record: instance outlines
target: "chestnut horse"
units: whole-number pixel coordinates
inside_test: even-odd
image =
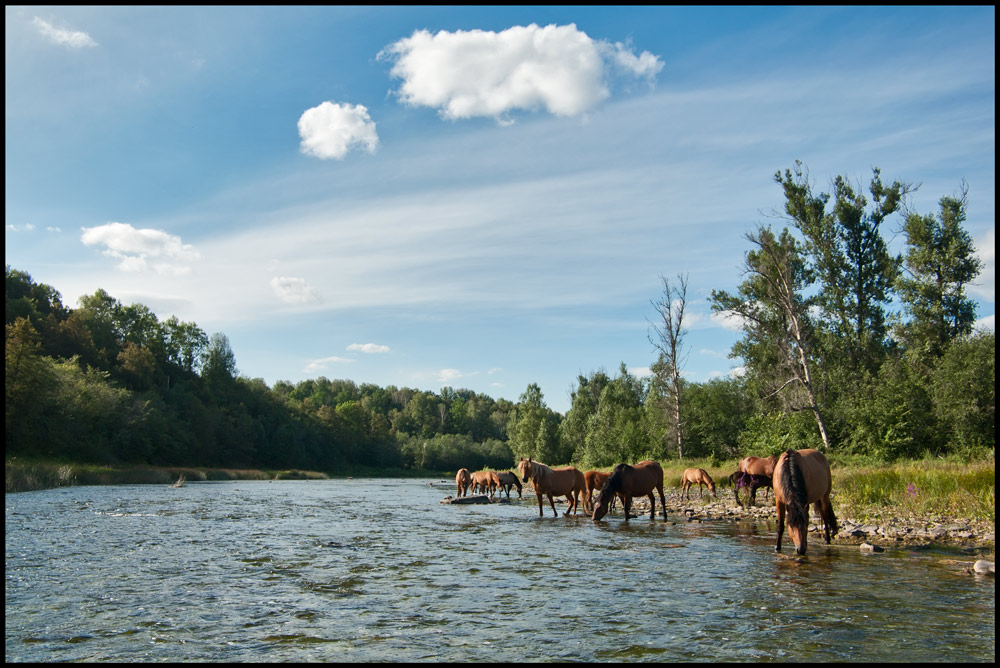
[[[461,497],[467,495],[468,491],[472,484],[472,478],[470,472],[465,467],[458,470],[456,477],[457,492],[456,496]]]
[[[593,492],[599,492],[611,474],[593,470],[585,472],[584,476],[586,487],[584,498],[584,507],[587,512],[593,512]],[[609,510],[613,510],[615,500],[614,497],[611,501]]]
[[[832,485],[832,479],[828,461],[822,453],[813,449],[793,450],[789,449],[780,456],[774,468],[774,488],[777,516],[777,539],[775,550],[780,552],[787,511],[789,532],[795,545],[797,554],[802,555],[806,553],[809,518],[809,505],[813,504],[824,525],[825,540],[828,545],[832,535],[836,535],[838,527],[829,497]]]
[[[629,520],[632,497],[648,496],[651,503],[651,512],[650,519],[655,519],[655,499],[653,493],[654,488],[659,493],[664,519],[668,519],[663,491],[663,470],[657,462],[647,460],[637,464],[633,467],[623,463],[616,466],[602,488],[593,511],[592,519],[597,522],[606,514],[616,493],[622,496],[625,513],[625,521]]]
[[[510,492],[512,488],[516,486],[519,498],[522,498],[522,485],[515,474],[508,471],[497,472],[499,488],[506,493],[508,500],[510,497]]]
[[[472,487],[473,491],[479,491],[482,493],[488,493],[492,498],[499,485],[499,479],[497,474],[492,471],[479,471],[472,474]]]
[[[538,500],[540,517],[544,517],[542,500],[543,494],[548,496],[554,515],[558,516],[554,503],[553,497],[565,495],[569,501],[570,505],[564,515],[569,515],[571,509],[575,515],[581,498],[586,488],[583,473],[571,466],[553,469],[530,458],[526,459],[521,458],[518,466],[523,482],[531,481]]]
[[[778,459],[778,455],[772,455],[765,458],[750,456],[741,459],[738,465],[738,472],[754,475],[764,475],[770,478],[773,477],[773,471]],[[768,498],[770,492],[765,488],[765,502]]]
[[[682,475],[682,499],[686,495],[689,500],[689,490],[693,484],[699,484],[699,498],[702,498],[703,492],[702,485],[707,486],[710,490],[711,495],[716,496],[715,484],[711,477],[704,469],[698,468],[686,468]]]

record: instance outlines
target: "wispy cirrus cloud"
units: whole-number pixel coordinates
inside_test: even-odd
[[[300,149],[303,154],[323,159],[343,159],[352,149],[364,149],[370,154],[376,151],[379,141],[375,124],[371,119],[365,106],[335,103],[325,100],[319,105],[304,111],[298,122],[298,128],[301,139]]]
[[[361,344],[355,343],[347,346],[347,351],[354,351],[368,354],[387,353],[391,351],[389,346],[372,343]]]
[[[390,75],[403,80],[397,96],[407,105],[437,108],[442,117],[451,120],[475,117],[492,117],[503,123],[510,123],[506,115],[513,111],[542,109],[559,116],[577,116],[592,109],[610,96],[608,77],[612,69],[652,80],[664,65],[658,57],[646,51],[637,56],[622,44],[594,40],[574,25],[516,26],[500,32],[478,30],[434,33],[422,29],[388,46],[377,57],[394,62]]]
[[[38,17],[34,17],[33,24],[41,35],[51,42],[56,44],[74,49],[89,48],[99,46],[97,42],[86,32],[63,29],[54,27],[52,24]]]
[[[300,304],[317,303],[321,300],[315,289],[302,278],[279,276],[271,279],[270,285],[275,295],[279,297],[283,302],[291,304]]]
[[[106,224],[89,228],[82,228],[81,240],[84,245],[105,247],[103,254],[117,260],[119,270],[129,272],[142,272],[149,268],[161,274],[183,274],[189,271],[191,263],[201,256],[192,245],[183,243],[180,237],[155,229],[137,229],[128,223],[112,222]]]
[[[309,373],[325,370],[330,364],[348,363],[352,363],[356,360],[337,356],[331,356],[311,361],[304,367],[304,372]]]

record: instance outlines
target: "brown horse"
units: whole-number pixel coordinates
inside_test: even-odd
[[[778,455],[772,455],[765,458],[750,456],[743,458],[738,465],[738,471],[754,475],[764,475],[770,478],[773,477],[773,471],[778,459]],[[769,490],[765,488],[765,502],[769,496]]]
[[[513,487],[516,487],[519,499],[522,498],[522,485],[515,474],[508,471],[497,472],[499,488],[506,493],[508,500],[510,497],[510,492]]]
[[[748,506],[755,506],[756,493],[759,488],[764,487],[767,493],[768,489],[773,488],[771,476],[760,474],[752,474],[736,471],[728,477],[734,488],[734,495],[736,499],[737,505],[742,507],[739,496],[739,490],[742,488],[748,488]]]
[[[774,469],[773,481],[777,513],[777,534],[776,551],[780,551],[787,511],[789,532],[796,547],[796,553],[803,556],[806,552],[809,517],[809,505],[813,504],[824,525],[825,538],[827,545],[838,530],[837,523],[829,497],[832,485],[832,479],[828,461],[822,453],[813,449],[794,450],[790,449],[781,455]]]
[[[651,503],[651,512],[650,519],[655,519],[655,499],[653,493],[654,488],[659,493],[664,520],[667,516],[663,488],[663,470],[657,462],[647,460],[632,466],[623,463],[616,466],[602,488],[593,512],[592,519],[597,522],[607,513],[612,499],[617,494],[622,495],[626,522],[630,516],[632,497],[648,496]]]
[[[481,493],[488,493],[492,498],[499,485],[499,479],[496,473],[492,471],[479,471],[472,474],[472,489]]]
[[[689,490],[693,484],[699,484],[699,498],[702,498],[703,492],[702,485],[709,487],[711,495],[716,496],[715,484],[711,477],[704,469],[698,468],[686,468],[682,475],[682,499],[686,495],[689,500]]]
[[[521,458],[518,466],[523,482],[531,481],[538,500],[540,517],[543,517],[543,494],[547,496],[555,516],[558,516],[554,503],[553,497],[565,495],[569,501],[570,505],[564,515],[569,515],[571,509],[575,515],[581,498],[586,488],[583,473],[571,466],[553,469],[530,458],[526,459]]]
[[[456,477],[457,492],[456,496],[461,497],[467,495],[469,489],[472,483],[472,478],[470,472],[465,467],[458,470]]]
[[[611,474],[593,470],[585,472],[584,476],[586,487],[584,498],[584,507],[587,512],[593,512],[593,493],[600,491]],[[612,497],[609,510],[613,510],[615,499]]]

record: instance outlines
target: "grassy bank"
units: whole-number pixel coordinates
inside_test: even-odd
[[[921,517],[931,520],[946,518],[961,518],[979,522],[995,523],[995,462],[993,458],[968,462],[930,458],[889,463],[879,463],[833,455],[830,459],[833,482],[832,500],[837,516],[876,521],[896,517]],[[721,489],[731,489],[727,477],[737,469],[738,460],[715,462],[707,459],[663,460],[665,487],[680,487],[683,470],[690,467],[705,469]]]

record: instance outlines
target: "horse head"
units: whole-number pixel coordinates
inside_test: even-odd
[[[522,482],[528,482],[532,469],[532,463],[531,458],[525,459],[521,458],[518,468],[522,475]]]

